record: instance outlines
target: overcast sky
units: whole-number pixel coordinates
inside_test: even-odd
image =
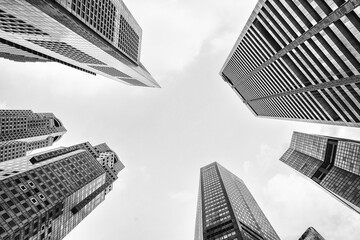
[[[162,87],[158,89],[131,87],[100,76],[93,76],[56,63],[18,63],[0,59],[1,78],[0,83],[0,107],[11,109],[30,109],[36,112],[52,112],[61,120],[68,131],[54,147],[67,146],[86,141],[95,144],[106,142],[120,157],[126,168],[121,172],[112,192],[106,196],[106,200],[67,236],[65,240],[79,240],[120,239],[137,240],[141,239],[178,240],[193,239],[200,167],[215,161],[243,179],[280,237],[285,240],[297,239],[309,226],[313,226],[328,240],[348,239],[358,240],[360,235],[360,216],[346,207],[315,185],[278,160],[288,147],[293,130],[360,140],[360,129],[306,123],[255,118],[218,74],[227,56],[256,4],[257,0],[127,0],[125,2],[143,29],[143,36],[141,60]]]

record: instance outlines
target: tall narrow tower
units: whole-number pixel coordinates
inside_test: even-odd
[[[294,132],[292,138],[291,144],[289,148],[279,160],[283,162],[298,172],[309,178],[337,199],[360,214],[360,142],[352,140]]]
[[[112,189],[113,182],[117,179],[117,175],[124,167],[115,153],[105,144],[94,146],[88,143],[84,143],[73,146],[60,148],[42,153],[26,156],[0,163],[0,239],[5,240],[15,239],[19,240],[40,239],[58,240],[62,239],[105,199],[105,195]]]
[[[230,172],[219,164],[215,162],[200,169],[200,181],[197,210],[195,233],[195,240],[279,240],[279,237],[247,188],[242,180]]]
[[[122,0],[38,0],[1,0],[0,5],[0,57],[21,62],[57,62],[76,69],[95,75],[100,74],[108,78],[130,85],[137,86],[160,87],[140,61],[140,57],[142,37],[142,29],[125,5]]]
[[[52,145],[54,142],[59,140],[66,131],[60,120],[51,113],[34,113],[30,110],[0,110],[0,162],[9,160],[24,156],[32,150]]]
[[[302,0],[259,0],[255,8],[228,57],[220,73],[222,77],[247,106],[256,116],[269,118],[294,120],[327,124],[360,127],[360,0],[314,0],[310,1]]]

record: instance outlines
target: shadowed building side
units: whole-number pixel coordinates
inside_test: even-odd
[[[66,130],[60,120],[51,113],[34,113],[30,110],[0,110],[0,162],[9,160],[24,156],[33,150],[44,147],[50,146],[61,138],[65,134]]]
[[[195,232],[195,240],[201,240],[205,239],[214,240],[280,240],[275,231],[243,182],[243,181],[217,163],[215,162],[200,169],[200,181]]]
[[[124,167],[114,152],[105,144],[93,146],[87,142],[69,147],[64,147],[42,153],[26,156],[0,163],[0,239],[6,240],[15,239],[23,240],[28,239],[43,239],[58,240],[62,239],[105,199],[105,197],[112,189],[113,182],[117,179],[117,175]]]
[[[344,204],[360,214],[360,142],[352,140],[294,132],[290,147],[280,159],[280,160],[318,185]]]
[[[94,75],[99,74],[128,85],[150,87],[160,87],[140,61],[142,30],[122,0],[109,0],[91,1],[73,0],[69,1],[59,0],[5,0],[0,2],[0,57],[19,62],[57,62]]]
[[[259,0],[245,27],[240,35],[221,70],[220,74],[255,116],[278,119],[282,119],[356,127],[360,127],[360,27],[360,0],[292,1]]]

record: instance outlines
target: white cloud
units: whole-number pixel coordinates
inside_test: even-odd
[[[265,170],[271,167],[274,160],[275,159],[280,157],[279,151],[278,151],[275,149],[266,144],[261,144],[260,146],[260,150],[257,156],[256,155],[257,162],[261,164],[263,169],[265,169]]]
[[[357,213],[351,210],[331,196],[309,179],[307,179],[278,160],[285,149],[276,150],[267,144],[261,144],[255,158],[251,161],[244,161],[241,176],[276,231],[283,240],[298,239],[301,235],[308,227],[313,226],[328,240],[342,239],[342,236],[349,236],[346,239],[356,240],[360,232],[358,225],[360,218]],[[328,133],[317,131],[318,134],[326,134]],[[348,234],[349,232],[355,232],[350,237]],[[342,130],[336,134],[341,136]],[[354,130],[349,127],[347,131]],[[344,134],[343,136],[349,136]]]
[[[147,173],[147,167],[143,165],[144,166],[141,166],[139,167],[139,171],[142,173]]]
[[[231,51],[232,46],[228,44],[231,43],[235,43],[236,40],[238,36],[238,34],[234,32],[226,32],[228,33],[221,34],[212,38],[210,43],[211,45],[211,54],[215,54],[219,52],[225,52],[227,53]]]
[[[336,239],[342,239],[345,235],[347,239],[351,239],[355,240],[360,233],[358,226],[360,220],[360,216],[354,212],[348,209],[335,199],[315,184],[295,173],[287,175],[285,174],[278,174],[273,177],[264,188],[264,195],[266,199],[266,208],[273,218],[271,221],[281,235],[282,239],[295,239],[301,235],[307,227],[314,226],[327,240]],[[351,231],[353,236],[348,236]],[[286,225],[286,218],[288,221]]]
[[[8,109],[7,106],[7,105],[6,101],[0,101],[0,109]]]
[[[155,32],[148,32],[144,30],[142,49],[144,64],[149,66],[157,72],[162,72],[181,71],[187,65],[191,63],[194,58],[198,55],[204,40],[210,36],[213,31],[217,28],[219,21],[209,12],[201,11],[199,6],[178,1],[163,1],[160,7],[155,8],[152,1],[141,2],[143,11],[151,11],[152,14],[147,14],[148,17],[151,17],[151,24],[156,25]],[[150,29],[147,25],[148,23],[144,21],[143,29]],[[151,59],[151,62],[147,60],[145,59]]]
[[[193,62],[195,58],[200,52],[201,48],[206,40],[213,36],[226,34],[223,29],[228,30],[229,26],[233,26],[232,21],[248,17],[237,14],[232,8],[248,8],[250,13],[254,4],[253,2],[233,0],[221,1],[198,0],[198,1],[179,0],[165,1],[161,0],[147,1],[134,0],[128,3],[130,9],[134,9],[133,13],[143,30],[142,52],[141,61],[148,67],[150,71],[156,75],[163,75],[167,73],[180,71]],[[229,47],[229,42],[222,41],[222,35],[219,40],[214,42],[217,49],[222,44]],[[231,43],[237,38],[231,38]],[[221,28],[222,32],[218,33]]]
[[[46,67],[49,68],[49,72],[47,78],[43,80],[47,83],[49,90],[52,94],[57,96],[64,97],[71,95],[75,95],[83,97],[93,96],[94,97],[104,90],[106,85],[111,84],[111,83],[107,81],[113,81],[100,75],[94,76],[87,73],[82,72],[78,70],[67,67],[69,66],[64,66],[57,63],[46,63]],[[57,75],[52,73],[58,71],[59,67],[63,69],[62,81],[59,81]]]
[[[360,129],[358,128],[338,126],[327,126],[321,128],[321,134],[329,136],[337,137],[342,138],[346,138],[355,140],[359,140],[360,133]]]
[[[265,181],[271,178],[275,172],[278,172],[278,166],[281,164],[278,160],[282,153],[274,148],[267,144],[261,143],[258,152],[256,155],[255,159],[248,160],[243,162],[243,171],[242,176],[244,176],[244,180],[254,181],[261,176],[261,180]],[[256,172],[258,174],[252,174]]]
[[[188,202],[193,200],[193,194],[187,191],[181,191],[179,192],[170,194],[170,198],[179,202]]]
[[[142,175],[141,176],[141,178],[148,180],[152,178],[152,174],[151,176],[149,169],[146,165],[140,165],[137,170],[138,174]]]
[[[125,167],[123,170],[121,170],[118,176],[119,178],[119,180],[114,182],[114,185],[113,190],[118,193],[122,193],[126,190],[128,190],[129,183],[130,183],[132,179],[131,180],[132,175],[131,174],[131,170]]]

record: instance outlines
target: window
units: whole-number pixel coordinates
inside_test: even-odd
[[[22,191],[26,191],[28,189],[22,184],[19,185],[19,186]]]
[[[33,197],[30,198],[31,202],[35,205],[38,204],[38,201]]]
[[[34,188],[35,186],[35,184],[31,181],[30,180],[28,181],[27,182],[31,188]]]
[[[39,193],[38,195],[41,200],[44,201],[46,200],[43,194]]]

